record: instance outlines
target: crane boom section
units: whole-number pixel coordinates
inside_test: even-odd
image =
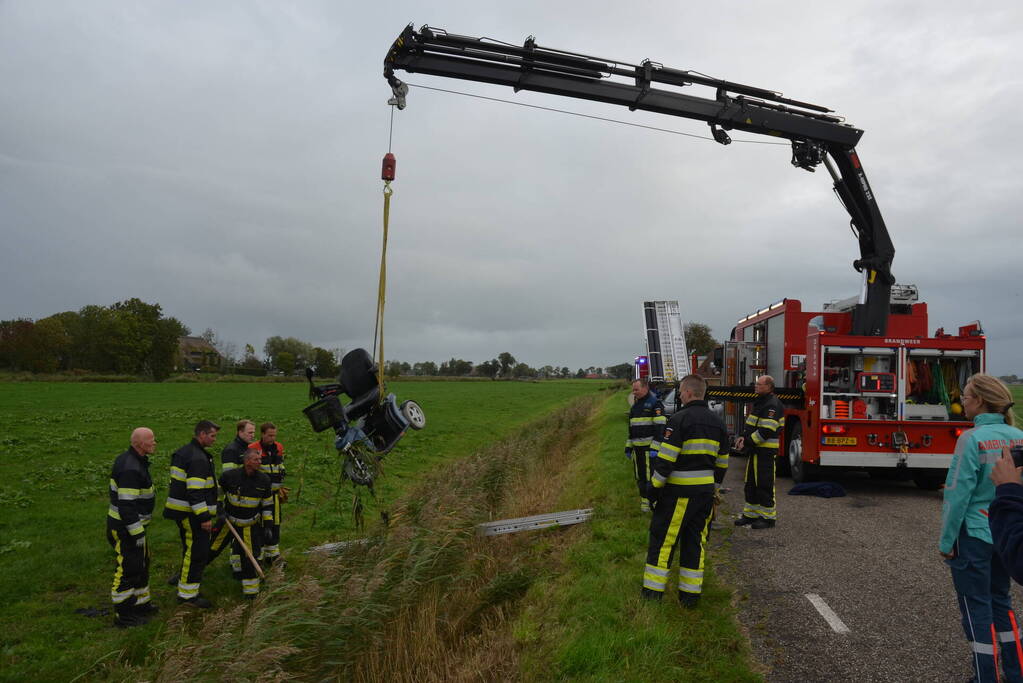
[[[712,78],[693,72],[669,68],[648,60],[635,65],[537,46],[532,36],[520,47],[486,39],[455,35],[428,26],[416,31],[410,23],[392,45],[385,58],[384,73],[395,95],[390,102],[404,109],[407,86],[394,75],[395,70],[494,84],[554,95],[607,103],[644,111],[704,121],[710,125],[715,140],[725,145],[731,142],[726,130],[737,130],[791,140],[793,165],[811,171],[824,161],[835,182],[835,191],[850,215],[859,242],[860,256],[852,265],[863,274],[863,289],[853,319],[853,334],[885,335],[893,277],[889,271],[895,252],[872,191],[854,149],[864,131],[847,124],[826,107],[785,98],[778,92]],[[679,88],[695,85],[715,88],[715,98],[698,97],[655,85]]]

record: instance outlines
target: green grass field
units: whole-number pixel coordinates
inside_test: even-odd
[[[199,615],[174,608],[174,589],[163,581],[177,569],[179,550],[175,525],[159,516],[166,495],[170,454],[189,439],[194,421],[209,417],[224,426],[215,453],[233,437],[233,422],[240,417],[276,421],[285,451],[293,502],[285,506],[281,547],[289,560],[277,603],[291,606],[293,588],[343,571],[356,573],[361,559],[344,568],[322,565],[301,551],[316,544],[371,535],[382,510],[407,510],[453,486],[451,523],[480,513],[507,516],[590,506],[602,512],[575,531],[517,535],[516,540],[478,547],[451,531],[477,559],[447,568],[421,579],[439,588],[443,577],[466,596],[432,598],[451,609],[463,604],[473,621],[485,613],[491,639],[523,680],[752,680],[745,641],[733,621],[729,589],[710,576],[705,606],[695,618],[682,613],[672,601],[653,606],[637,601],[648,519],[636,509],[628,468],[620,451],[625,432],[625,393],[608,394],[609,382],[565,380],[546,382],[390,382],[389,390],[420,403],[427,412],[427,429],[409,434],[385,460],[385,474],[372,499],[365,495],[367,531],[353,528],[351,484],[339,484],[338,460],[327,435],[312,432],[300,410],[307,404],[304,385],[263,383],[0,383],[0,423],[5,425],[0,456],[0,501],[8,510],[0,522],[0,586],[9,604],[0,614],[0,678],[7,680],[172,680],[182,652],[206,657],[210,626]],[[114,557],[104,538],[108,465],[126,446],[131,427],[151,426],[160,444],[150,466],[158,493],[157,516],[148,530],[154,556],[150,582],[154,601],[163,607],[159,618],[143,628],[122,631],[110,626],[111,614],[87,618],[76,609],[108,609]],[[262,602],[249,610],[250,618],[302,645],[280,668],[304,677],[324,671],[324,656],[356,679],[374,680],[392,667],[420,667],[403,661],[409,653],[382,651],[370,664],[341,662],[351,643],[329,656],[307,642],[316,633],[338,633],[338,623],[313,621],[298,630]],[[204,577],[203,591],[217,603],[214,620],[243,608],[239,588],[220,559]],[[412,606],[381,604],[377,595],[370,611],[394,617],[366,631],[378,638],[401,632]],[[536,426],[586,394],[598,400],[584,424]],[[475,481],[472,467],[485,467],[490,456],[516,461],[514,478],[487,470]],[[449,656],[472,668],[475,653],[448,642]],[[197,669],[199,679],[221,679],[236,667],[221,669]],[[432,553],[418,536],[407,556],[421,560]],[[419,581],[402,572],[393,593],[409,601],[400,580]],[[351,611],[356,602],[328,602],[324,608]],[[438,620],[421,604],[412,610],[432,624]],[[223,668],[232,661],[229,647],[216,650]],[[448,662],[435,679],[457,678]],[[535,431],[559,446],[530,442]],[[308,608],[322,615],[323,603]]]
[[[350,484],[338,488],[337,458],[327,433],[313,434],[300,410],[308,403],[302,384],[144,384],[8,383],[0,385],[0,446],[0,503],[6,512],[0,520],[0,589],[8,604],[0,613],[0,677],[10,680],[67,680],[105,656],[143,662],[159,624],[126,632],[111,628],[109,616],[90,618],[76,614],[75,609],[108,608],[114,557],[104,538],[109,470],[113,457],[126,448],[130,429],[143,424],[155,430],[159,446],[150,466],[157,489],[157,516],[149,530],[154,555],[151,581],[155,602],[171,612],[175,593],[163,580],[175,571],[180,552],[174,524],[159,517],[166,491],[170,453],[190,439],[191,428],[198,419],[211,418],[224,426],[214,452],[233,437],[233,422],[242,417],[276,422],[285,451],[294,502],[285,508],[284,546],[297,570],[304,559],[295,551],[323,542],[353,537]],[[424,471],[512,434],[523,424],[555,409],[570,398],[606,387],[608,383],[561,381],[548,383],[444,382],[389,383],[400,399],[416,398],[427,412],[427,429],[409,435],[385,460],[385,475],[377,488],[377,500],[366,497],[366,516],[370,521]],[[239,600],[239,590],[223,566],[212,566],[202,589],[218,602]]]

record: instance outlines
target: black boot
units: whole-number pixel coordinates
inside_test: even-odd
[[[775,520],[761,519],[757,519],[752,523],[751,528],[756,529],[762,529],[773,528],[775,525]]]
[[[135,605],[133,612],[135,615],[147,620],[155,615],[159,612],[159,607],[149,601],[148,601],[140,605]]]
[[[735,520],[734,525],[737,526],[742,526],[751,525],[755,523],[758,518],[749,517],[745,516],[741,516],[739,519]]]
[[[684,608],[694,608],[698,606],[700,597],[701,596],[693,594],[679,591],[679,603]]]
[[[115,605],[115,617],[113,622],[116,627],[121,628],[129,628],[142,625],[146,622],[143,618],[135,614],[134,609],[134,600],[130,599],[122,603]]]

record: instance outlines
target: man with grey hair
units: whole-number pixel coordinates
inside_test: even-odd
[[[779,434],[784,418],[784,410],[780,400],[774,394],[774,379],[767,374],[757,378],[754,389],[757,396],[747,417],[742,436],[736,441],[736,449],[749,455],[745,475],[745,503],[741,517],[734,522],[736,526],[750,525],[754,529],[774,528],[777,517],[775,502],[775,470],[779,447]]]
[[[147,427],[138,427],[131,433],[129,449],[117,456],[112,467],[109,484],[109,505],[107,519],[107,540],[115,551],[117,565],[111,590],[111,597],[116,614],[114,624],[122,629],[143,624],[158,609],[150,602],[149,581],[150,551],[145,529],[152,518],[155,500],[153,484],[149,471],[149,455],[156,451],[155,434]]]

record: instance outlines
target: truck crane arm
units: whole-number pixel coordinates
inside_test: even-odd
[[[717,143],[730,144],[729,129],[789,139],[792,146],[792,164],[812,172],[822,162],[832,176],[835,192],[851,217],[851,223],[859,242],[860,256],[852,265],[863,274],[863,288],[853,316],[853,335],[883,336],[886,331],[893,277],[890,270],[895,250],[854,147],[864,132],[847,124],[826,107],[785,98],[781,93],[705,76],[697,72],[673,69],[647,59],[636,65],[538,46],[532,36],[521,47],[488,39],[462,36],[424,25],[418,32],[410,23],[392,45],[384,61],[384,74],[392,89],[391,103],[403,110],[408,86],[395,76],[395,70],[509,86],[513,88],[625,106],[631,109],[706,121]],[[655,86],[687,87],[697,85],[716,89],[713,100]]]

